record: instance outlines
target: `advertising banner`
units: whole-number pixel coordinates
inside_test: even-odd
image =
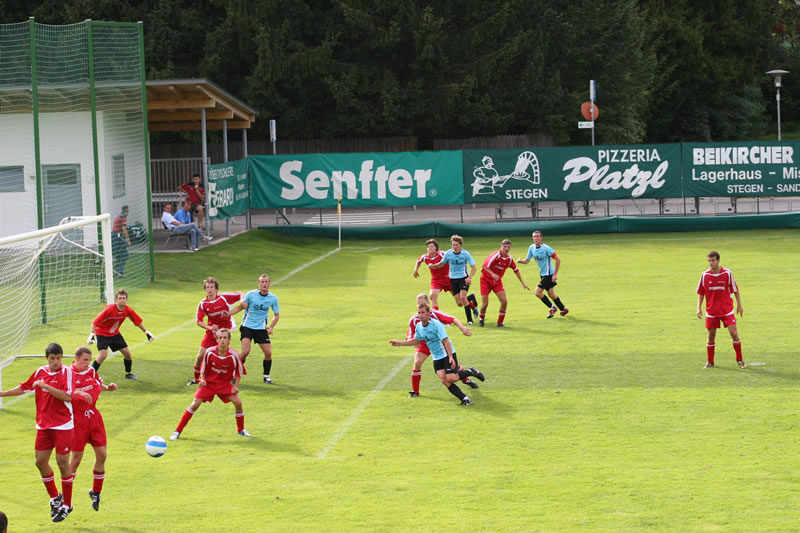
[[[681,197],[681,155],[679,143],[654,145],[561,147],[553,147],[499,150],[464,150],[464,203],[505,202],[569,201],[650,198],[666,198]]]
[[[253,208],[311,207],[318,208],[336,207],[340,195],[343,207],[434,205],[456,205],[464,202],[461,151],[437,152],[322,154],[307,154],[250,156],[250,172]]]
[[[683,156],[684,196],[689,197],[766,196],[800,196],[800,149],[800,142],[737,142],[735,143],[686,143],[682,144]]]
[[[248,177],[248,159],[243,159],[238,161],[208,166],[209,208],[209,216],[211,220],[223,220],[247,212],[250,207],[250,185]]]

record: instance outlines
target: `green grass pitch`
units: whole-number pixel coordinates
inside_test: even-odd
[[[791,531],[800,529],[800,461],[797,454],[799,364],[797,354],[800,240],[796,229],[703,233],[627,234],[544,237],[564,259],[556,291],[572,312],[546,321],[546,308],[509,273],[505,277],[509,306],[505,329],[494,328],[498,303],[491,295],[486,326],[469,339],[450,329],[461,362],[481,368],[488,380],[470,394],[475,405],[464,409],[438,382],[429,361],[423,368],[421,398],[408,399],[412,349],[390,347],[387,340],[404,336],[416,294],[429,288],[426,268],[418,280],[410,276],[423,241],[347,241],[339,252],[334,241],[280,238],[254,231],[192,254],[157,254],[157,282],[130,295],[129,302],[157,338],[151,345],[129,322],[121,329],[132,348],[138,383],[124,380],[120,355],[105,362],[100,375],[121,385],[119,391],[102,393],[99,404],[109,435],[109,456],[100,512],[90,508],[92,452],[88,447],[75,483],[74,512],[60,526],[50,523],[46,494],[33,463],[34,399],[8,399],[0,415],[0,508],[10,516],[10,531],[300,531],[441,532],[462,531]],[[282,310],[274,338],[273,387],[262,384],[258,348],[252,354],[241,390],[250,440],[236,435],[232,405],[203,404],[178,442],[169,442],[166,456],[154,460],[143,451],[150,435],[169,437],[195,390],[186,387],[202,333],[193,320],[205,276],[216,275],[223,290],[254,290],[259,273],[269,272]],[[710,249],[718,250],[740,286],[745,312],[738,322],[748,369],[737,369],[728,332],[718,332],[716,368],[705,370],[705,329],[695,315],[697,283]],[[2,372],[4,390],[24,380],[43,360],[19,360]],[[466,238],[465,246],[480,262],[499,246],[499,238]],[[90,332],[87,326],[57,339],[70,354]],[[531,238],[516,235],[512,255],[524,256]],[[449,295],[442,295],[442,310],[464,318]],[[533,264],[520,268],[532,288],[539,279]]]

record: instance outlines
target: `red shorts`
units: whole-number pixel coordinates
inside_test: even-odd
[[[416,348],[416,351],[427,355],[431,355],[431,353],[426,343],[427,342],[422,341]]]
[[[230,397],[233,396],[231,384],[227,384],[227,387],[223,386],[224,387],[198,387],[194,397],[199,399],[203,402],[213,402],[215,396],[219,397],[224,403],[230,402]]]
[[[486,278],[482,276],[480,279],[480,293],[483,297],[489,295],[492,291],[496,293],[504,291],[504,287],[502,282],[502,278],[496,281],[492,278]]]
[[[84,451],[86,444],[90,444],[94,447],[101,447],[107,445],[107,438],[103,420],[100,412],[94,412],[90,418],[86,418],[86,422],[77,422],[73,431],[73,440],[72,451],[79,452]]]
[[[57,455],[66,455],[71,451],[73,438],[73,429],[63,430],[48,429],[46,430],[37,430],[37,434],[35,444],[35,450],[48,450],[55,449]]]
[[[218,345],[218,343],[215,336],[215,332],[207,330],[201,342],[201,347],[206,348],[210,348]]]
[[[446,292],[451,292],[451,288],[449,278],[442,280],[438,280],[432,279],[430,285],[430,289],[437,289]]]
[[[706,317],[705,321],[705,325],[706,329],[716,329],[720,328],[720,323],[726,327],[736,324],[736,319],[734,313],[721,317]]]

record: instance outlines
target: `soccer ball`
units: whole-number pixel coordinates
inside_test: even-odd
[[[145,448],[148,454],[153,457],[159,457],[164,455],[166,451],[167,445],[166,440],[159,436],[152,436],[147,440]]]

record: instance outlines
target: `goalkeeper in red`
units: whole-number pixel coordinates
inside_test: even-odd
[[[146,334],[148,342],[152,342],[155,338],[144,326],[140,317],[132,308],[127,305],[128,294],[123,288],[116,292],[114,304],[107,305],[104,309],[93,321],[90,334],[86,343],[92,345],[96,340],[98,347],[98,356],[91,366],[97,371],[107,356],[109,347],[112,351],[120,351],[124,357],[125,377],[134,380],[139,379],[132,372],[132,359],[130,350],[119,329],[127,317]]]
[[[184,413],[170,440],[177,440],[197,410],[203,402],[212,402],[216,396],[225,403],[234,403],[237,434],[247,437],[253,436],[244,427],[244,415],[242,402],[238,394],[241,377],[243,373],[243,366],[238,353],[229,347],[231,339],[231,331],[225,327],[216,331],[217,345],[206,350],[200,370],[199,385],[193,400]]]
[[[702,318],[702,306],[704,297],[706,301],[705,314],[705,326],[708,332],[707,341],[707,362],[704,368],[714,368],[714,363],[716,334],[721,324],[729,330],[733,343],[737,365],[743,369],[747,367],[742,355],[741,341],[738,332],[731,294],[736,298],[736,313],[743,316],[743,309],[739,290],[731,271],[720,266],[720,254],[713,250],[708,253],[707,259],[710,269],[702,273],[696,292],[698,293],[697,317]]]

